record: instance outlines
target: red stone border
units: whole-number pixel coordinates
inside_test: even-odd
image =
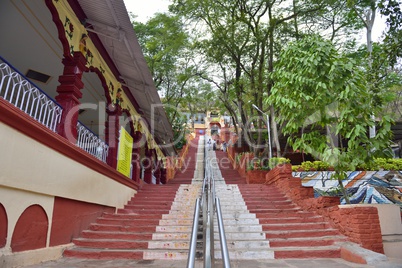
[[[340,201],[338,197],[324,197],[314,198],[314,192],[313,187],[306,187],[302,186],[301,180],[292,176],[291,164],[286,164],[277,167],[270,171],[266,176],[266,184],[273,184],[289,198],[304,210],[313,211],[321,215],[331,223],[335,228],[339,229],[342,234],[348,237],[350,241],[354,242],[360,245],[364,248],[380,253],[384,253],[381,230],[377,208],[371,207],[354,205],[350,207],[346,206],[339,206]]]

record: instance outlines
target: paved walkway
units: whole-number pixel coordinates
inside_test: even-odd
[[[375,265],[365,265],[347,262],[342,259],[310,259],[306,260],[298,259],[288,259],[284,260],[245,260],[231,261],[231,268],[263,268],[267,267],[284,268],[350,268],[402,268],[402,260],[393,260]],[[153,268],[177,268],[186,267],[187,261],[153,260],[144,260],[140,261],[128,260],[87,260],[71,258],[63,258],[56,261],[51,261],[36,265],[26,266],[24,267],[35,268],[85,268],[130,268],[134,267]],[[200,261],[196,263],[196,268],[202,268],[204,264]],[[224,267],[220,261],[216,263],[215,268],[219,268]]]

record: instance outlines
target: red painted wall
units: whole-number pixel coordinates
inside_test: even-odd
[[[42,207],[38,205],[32,205],[25,210],[21,215],[18,220],[14,230],[11,242],[11,246],[12,252],[18,252],[22,251],[35,249],[42,248],[46,247],[46,243],[48,226],[48,219],[46,213]]]
[[[7,214],[3,205],[0,202],[0,248],[3,248],[6,244],[7,235],[8,225],[8,219]]]
[[[114,213],[115,208],[78,201],[59,197],[55,197],[55,199],[52,224],[50,240],[50,246],[56,246],[71,243],[73,238],[75,238],[92,223],[104,212]]]

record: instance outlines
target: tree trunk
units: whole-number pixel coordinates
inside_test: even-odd
[[[345,202],[348,204],[350,204],[350,200],[347,194],[347,192],[345,188],[344,187],[341,176],[339,176],[341,175],[337,176],[338,181],[342,194],[345,199]],[[336,173],[338,173],[337,171]]]
[[[276,121],[275,111],[273,106],[270,107],[271,121],[271,126],[273,139],[276,147],[277,153],[277,157],[281,157],[281,149],[279,137],[278,132],[278,127]]]
[[[367,32],[366,34],[367,48],[369,56],[368,61],[369,59],[369,71],[371,71],[372,65],[372,48],[373,50],[372,43],[372,31],[375,19],[376,8],[374,2],[374,6],[373,4],[372,7],[367,10],[366,15],[365,21]],[[370,138],[374,138],[376,134],[376,129],[375,125],[369,128],[369,136]],[[375,123],[375,116],[376,115],[372,114],[371,118]],[[368,86],[371,88],[371,85]]]

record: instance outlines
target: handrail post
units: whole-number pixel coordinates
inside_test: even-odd
[[[204,268],[209,268],[211,267],[210,242],[210,215],[208,207],[210,196],[208,193],[209,189],[208,190],[204,193],[203,197],[206,203],[203,204],[203,235],[204,241],[203,245],[204,255]],[[208,187],[209,188],[209,184]]]
[[[211,188],[208,194],[209,195],[208,202],[209,223],[209,246],[210,254],[211,266],[209,267],[214,267],[215,256],[214,255],[214,198],[213,191],[215,190],[213,189],[212,176],[210,178],[210,182]]]

